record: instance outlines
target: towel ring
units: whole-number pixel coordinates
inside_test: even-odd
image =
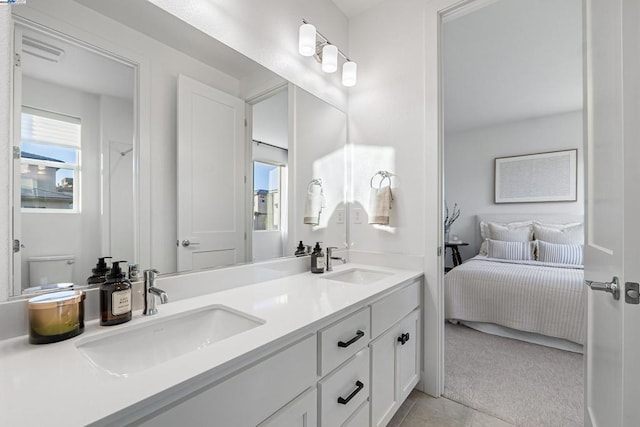
[[[380,175],[381,177],[380,181],[378,185],[378,189],[380,189],[385,180],[389,180],[389,186],[391,186],[391,178],[393,175],[392,173],[385,171],[377,171],[372,177],[370,181],[370,186],[373,190],[374,187],[373,182],[376,176]]]
[[[308,193],[311,194],[311,187],[314,185],[319,186],[321,190],[321,194],[323,192],[322,183],[322,179],[320,178],[315,178],[311,180],[308,185]]]

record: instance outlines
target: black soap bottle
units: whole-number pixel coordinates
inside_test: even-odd
[[[121,324],[131,320],[132,316],[132,301],[131,282],[126,279],[126,275],[122,271],[120,267],[120,263],[125,263],[128,261],[118,261],[113,263],[111,271],[107,276],[107,281],[101,285],[100,292],[100,307],[101,315],[100,324],[106,326]]]
[[[305,246],[302,241],[300,241],[296,251],[295,252],[295,256],[298,257],[305,256],[306,254],[306,250]]]
[[[324,254],[320,245],[317,241],[311,256],[311,272],[319,274],[324,273],[325,265]]]
[[[103,257],[99,258],[95,268],[92,269],[92,275],[87,280],[87,285],[102,284],[107,280],[106,277],[110,270],[110,269],[104,259],[111,259],[111,257]]]

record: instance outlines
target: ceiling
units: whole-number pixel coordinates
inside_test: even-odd
[[[443,25],[444,46],[443,59],[444,100],[445,132],[458,132],[486,126],[574,111],[582,109],[582,27],[581,0],[501,0],[487,5],[468,14],[457,16]]]
[[[386,0],[332,0],[335,5],[349,18],[356,16]]]
[[[23,75],[63,86],[70,87],[84,92],[132,99],[134,91],[134,72],[132,67],[75,44],[24,27],[23,35],[26,39],[42,45],[46,51],[36,49],[23,44],[23,53],[21,57],[21,66]],[[57,62],[41,58],[46,54],[47,47],[63,51]]]
[[[257,73],[271,73],[267,69],[231,48],[172,15],[147,0],[74,0],[79,3],[177,50],[197,59],[214,68],[239,80]]]

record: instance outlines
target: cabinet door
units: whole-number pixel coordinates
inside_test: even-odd
[[[419,331],[420,311],[418,308],[397,323],[370,344],[371,352],[371,426],[386,426],[399,407],[418,382],[420,373],[419,342]]]
[[[400,344],[396,341],[400,330],[398,323],[370,344],[371,354],[371,426],[385,426],[391,418],[399,406],[397,398],[395,379],[396,375],[395,369],[396,363],[396,347]]]
[[[401,321],[399,335],[405,334],[405,339],[404,344],[397,342],[396,349],[397,353],[396,364],[397,373],[396,384],[397,390],[399,394],[398,401],[403,402],[418,382],[420,377],[420,360],[419,356],[420,348],[420,330],[419,326],[420,320],[420,310],[415,310]]]
[[[314,387],[295,399],[266,420],[258,425],[258,427],[317,427],[317,389]]]

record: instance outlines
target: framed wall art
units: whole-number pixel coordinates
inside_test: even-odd
[[[569,150],[496,158],[494,178],[495,188],[495,203],[520,203],[577,201],[577,149]]]

